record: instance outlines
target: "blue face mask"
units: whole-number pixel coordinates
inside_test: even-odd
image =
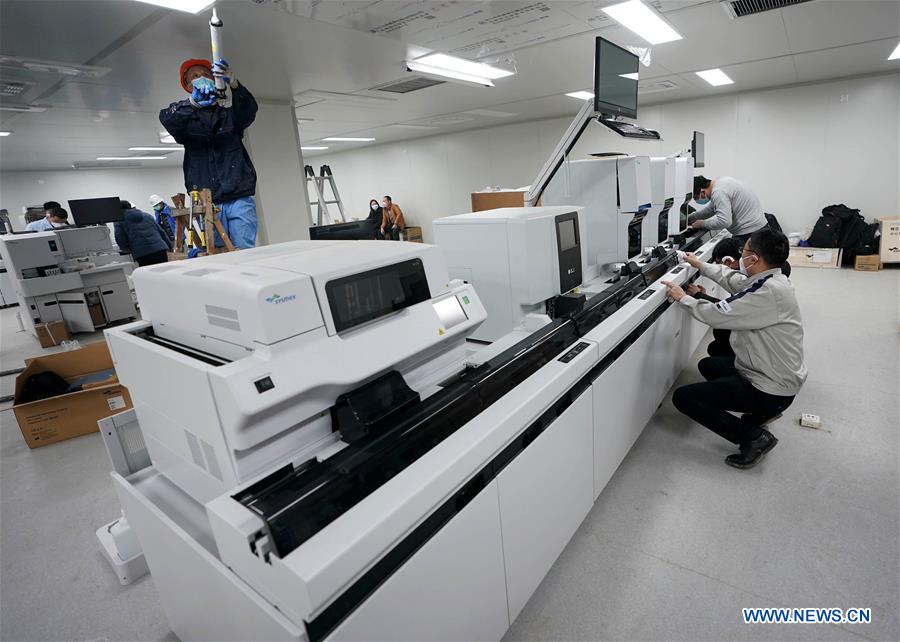
[[[200,76],[192,81],[192,86],[197,89],[215,90],[215,85],[214,81],[204,76]]]
[[[695,202],[700,205],[704,205],[708,203],[710,199],[708,198],[697,198],[699,199],[695,199]]]

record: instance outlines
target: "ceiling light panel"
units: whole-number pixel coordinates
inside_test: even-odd
[[[214,0],[136,0],[144,3],[171,9],[197,14],[215,4]]]
[[[569,97],[574,98],[581,100],[590,100],[594,98],[594,93],[587,91],[578,91],[574,92],[564,94]]]
[[[888,58],[888,60],[891,60],[900,59],[900,44],[898,44],[896,48],[893,51]]]
[[[180,146],[175,147],[129,147],[128,150],[131,151],[141,151],[164,152],[177,152],[184,151],[184,147]]]
[[[96,157],[96,161],[132,161],[155,160],[166,160],[168,156],[129,156],[125,157],[109,156],[107,157]]]
[[[602,10],[619,23],[651,44],[655,45],[682,39],[682,36],[657,13],[651,9],[640,0],[630,0],[625,2],[602,8]]]
[[[328,137],[321,140],[331,142],[372,142],[376,140],[375,138],[367,137]]]
[[[493,80],[514,75],[514,71],[494,67],[490,65],[440,53],[436,53],[417,58],[414,62],[445,70],[453,71],[471,76]]]
[[[718,68],[695,72],[696,74],[712,86],[720,86],[732,84],[734,81]]]

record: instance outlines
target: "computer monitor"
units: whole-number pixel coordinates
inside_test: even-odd
[[[124,221],[124,214],[119,197],[104,197],[100,198],[68,200],[69,210],[75,226],[82,226],[97,225]]]
[[[601,37],[596,37],[595,49],[594,108],[597,113],[636,118],[637,112],[638,78],[639,60],[636,55]]]
[[[704,167],[705,153],[705,148],[704,135],[702,132],[694,131],[693,134],[692,145],[691,149],[695,168],[700,168]]]

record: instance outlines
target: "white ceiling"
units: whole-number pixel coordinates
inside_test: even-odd
[[[332,91],[396,99],[384,104],[344,104],[330,100],[298,108],[303,144],[316,144],[325,136],[370,136],[385,142],[532,119],[573,114],[581,106],[563,93],[591,87],[594,37],[599,34],[623,45],[646,45],[639,38],[608,19],[600,9],[614,0],[577,1],[363,0],[223,0],[217,4],[225,24],[223,49],[241,78],[261,101],[286,101],[307,90]],[[0,3],[0,54],[106,67],[110,71],[99,78],[70,79],[57,74],[0,68],[0,80],[35,83],[18,101],[48,107],[43,113],[0,112],[0,129],[15,132],[0,141],[0,170],[61,169],[102,156],[132,155],[126,147],[158,145],[158,110],[186,96],[178,84],[177,71],[182,59],[209,55],[208,16],[195,16],[128,0],[5,0]],[[657,0],[653,2],[685,39],[652,47],[652,66],[641,68],[641,84],[666,80],[678,85],[673,89],[638,94],[641,105],[860,74],[900,71],[900,61],[885,60],[900,39],[900,0],[817,0],[732,21],[716,0]],[[496,81],[496,88],[479,88],[449,83],[402,95],[374,91],[370,88],[404,77],[403,60],[428,48],[489,61],[514,58],[518,75]],[[692,72],[713,67],[722,67],[736,84],[713,89]],[[177,152],[164,161],[142,161],[148,167],[180,165]],[[324,143],[333,149],[352,149],[353,143]],[[429,129],[390,126],[413,123]]]

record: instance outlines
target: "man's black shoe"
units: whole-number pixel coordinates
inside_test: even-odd
[[[739,469],[748,469],[753,467],[761,461],[763,457],[777,445],[778,439],[768,431],[763,429],[761,435],[750,442],[746,447],[742,444],[740,453],[729,455],[725,460],[726,464]]]
[[[763,427],[770,424],[781,417],[783,413],[778,413],[769,417],[761,416],[750,413],[746,413],[741,416],[742,420],[757,426]]]

